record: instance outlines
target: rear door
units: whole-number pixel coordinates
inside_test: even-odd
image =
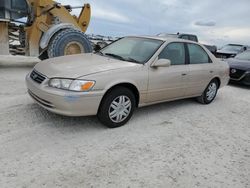
[[[214,74],[214,66],[210,58],[207,53],[200,45],[191,43],[186,43],[187,47],[189,59],[189,63],[188,68],[189,68],[188,83],[188,87],[186,93],[187,96],[200,95],[201,95],[209,83],[212,79]]]
[[[147,102],[151,103],[159,101],[163,101],[168,100],[184,97],[187,84],[188,65],[186,63],[186,58],[185,47],[183,43],[179,42],[175,42],[169,44],[163,49],[158,58],[159,59],[168,59],[172,62],[170,67],[166,67],[150,68],[149,71],[149,80],[148,89]]]

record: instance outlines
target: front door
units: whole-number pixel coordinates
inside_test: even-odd
[[[185,92],[187,85],[187,80],[186,78],[188,74],[188,65],[186,65],[186,60],[185,49],[184,44],[180,42],[171,43],[166,46],[159,55],[158,59],[169,59],[171,62],[171,66],[167,67],[149,68],[149,77],[148,88],[147,103],[151,103],[170,100],[180,98],[185,96]]]

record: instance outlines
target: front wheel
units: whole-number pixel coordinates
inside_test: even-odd
[[[117,87],[107,94],[104,98],[100,106],[98,113],[98,117],[101,122],[105,125],[110,128],[114,128],[122,126],[128,122],[132,116],[133,112],[134,111],[136,102],[135,97],[131,90],[128,89],[124,87]]]
[[[216,96],[218,91],[219,85],[217,80],[212,80],[207,87],[201,96],[197,98],[198,101],[203,104],[209,104],[214,100]]]

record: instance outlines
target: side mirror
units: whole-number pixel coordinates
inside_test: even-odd
[[[168,59],[159,59],[151,66],[154,67],[169,67],[171,65],[171,61]]]
[[[102,48],[101,49],[100,45],[96,44],[98,45],[94,45],[94,50],[95,52],[99,52]]]

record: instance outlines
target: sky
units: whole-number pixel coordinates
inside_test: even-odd
[[[109,36],[143,35],[155,35],[159,33],[188,33],[197,35],[201,43],[220,46],[230,43],[238,43],[248,45],[250,45],[250,0],[168,0],[56,0],[63,4],[69,4],[73,6],[82,5],[85,3],[90,3],[92,10],[91,22],[89,27],[87,33],[99,34]],[[73,13],[78,14],[79,10],[74,10]]]

